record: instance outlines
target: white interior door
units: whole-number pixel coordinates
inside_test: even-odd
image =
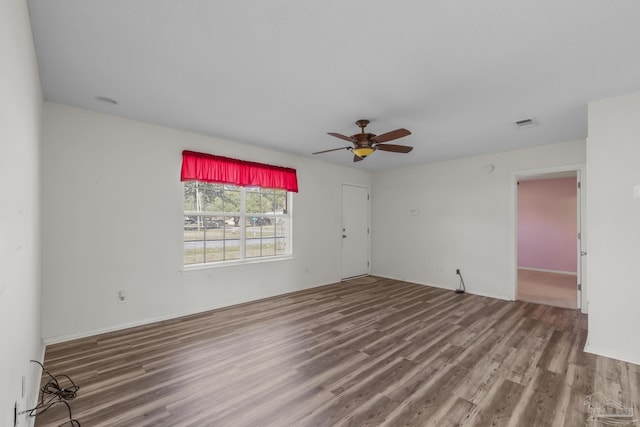
[[[342,185],[342,278],[350,278],[369,274],[369,193],[368,188],[350,185]]]

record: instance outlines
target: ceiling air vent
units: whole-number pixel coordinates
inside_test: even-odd
[[[525,119],[519,120],[514,122],[514,125],[518,128],[526,128],[533,127],[539,125],[538,119],[534,118],[527,118]]]

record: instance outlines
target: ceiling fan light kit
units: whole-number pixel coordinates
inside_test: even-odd
[[[354,147],[348,146],[311,153],[317,154],[346,149],[352,151],[354,155],[353,161],[357,162],[362,160],[377,150],[399,153],[409,153],[414,147],[394,144],[386,144],[387,142],[407,136],[412,133],[406,129],[402,128],[379,135],[365,132],[365,128],[369,123],[368,119],[357,120],[356,125],[361,128],[361,132],[350,136],[346,136],[338,133],[328,132],[329,135],[351,142]]]
[[[362,158],[366,157],[375,151],[375,149],[370,147],[360,147],[358,148],[354,148],[352,151],[355,155]]]

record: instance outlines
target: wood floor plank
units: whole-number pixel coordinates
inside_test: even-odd
[[[434,421],[430,421],[428,425],[443,427],[455,427],[463,425],[468,422],[475,409],[475,405],[473,403],[459,397],[452,401],[452,406],[445,406],[440,410],[441,415],[436,415]]]
[[[398,359],[398,360],[385,366],[384,369],[380,369],[370,377],[363,380],[359,387],[355,387],[348,389],[343,393],[338,396],[322,409],[317,411],[308,418],[301,420],[301,425],[307,425],[330,426],[337,424],[341,420],[365,405],[378,394],[377,390],[383,390],[397,378],[403,376],[413,368],[415,364],[405,359]]]
[[[480,409],[472,419],[471,425],[479,427],[490,426],[506,426],[514,413],[516,407],[519,403],[525,387],[522,385],[506,379],[496,384],[487,394],[487,399],[480,402]]]
[[[382,424],[389,413],[393,411],[400,403],[390,399],[382,394],[378,394],[349,414],[337,423],[334,425],[341,427],[355,427],[378,426]]]
[[[520,403],[523,407],[522,414],[512,415],[511,424],[520,426],[523,419],[530,425],[541,426],[552,426],[556,415],[557,399],[560,395],[562,387],[562,378],[559,374],[540,368],[536,370],[536,374],[533,379],[528,385],[522,398]]]
[[[207,312],[46,347],[45,365],[51,373],[69,375],[81,386],[76,399],[69,402],[74,416],[85,426],[248,426],[458,426],[585,425],[589,413],[583,402],[596,391],[640,411],[640,366],[583,353],[587,332],[586,316],[577,311],[522,302],[511,302],[370,276]],[[59,426],[65,419],[66,407],[61,405],[36,417],[36,427]]]

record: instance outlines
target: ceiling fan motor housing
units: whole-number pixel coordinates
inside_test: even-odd
[[[356,145],[360,147],[364,147],[371,146],[371,140],[377,135],[370,133],[361,133],[353,135],[352,134],[352,139],[353,138],[357,141]]]

